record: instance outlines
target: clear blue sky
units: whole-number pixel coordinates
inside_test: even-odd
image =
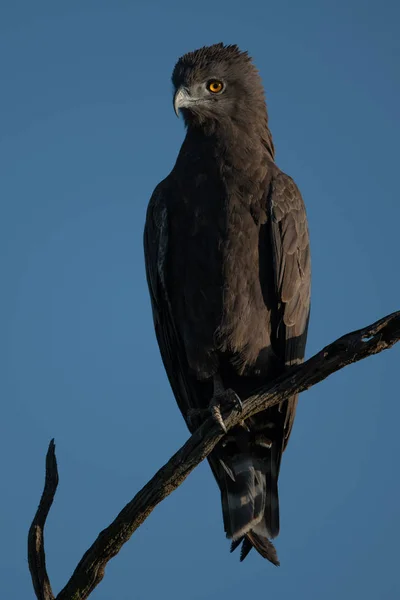
[[[170,77],[176,59],[185,52],[213,42],[237,43],[251,53],[263,76],[279,166],[296,179],[307,204],[312,242],[313,274],[312,316],[307,354],[311,355],[333,339],[400,308],[399,247],[399,141],[400,135],[399,4],[392,1],[257,1],[147,2],[138,0],[39,2],[3,1],[0,11],[0,115],[1,409],[0,434],[1,494],[0,597],[10,599],[34,598],[26,558],[26,535],[42,490],[45,454],[49,440],[55,436],[61,481],[46,529],[48,567],[54,591],[59,591],[91,542],[135,493],[188,437],[164,374],[155,339],[144,272],[142,234],[147,202],[156,184],[170,172],[184,135],[183,124],[173,114]],[[391,600],[399,596],[400,416],[398,373],[400,346],[342,371],[302,396],[292,437],[283,461],[280,485],[282,531],[277,546],[282,566],[277,569],[252,553],[242,565],[224,537],[218,492],[207,464],[202,464],[175,493],[160,505],[109,566],[92,600],[172,598],[198,600],[264,598]]]

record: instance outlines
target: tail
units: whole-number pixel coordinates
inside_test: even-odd
[[[250,550],[254,547],[262,557],[267,559],[278,567],[280,564],[275,547],[269,539],[258,535],[251,531],[247,535],[232,542],[231,551],[232,552],[243,542],[240,555],[240,561],[242,562],[247,556]]]
[[[242,548],[241,561],[245,558],[253,546],[258,552],[274,564],[279,564],[275,549],[270,540],[276,537],[279,532],[279,507],[277,482],[278,478],[278,470],[276,451],[274,442],[269,450],[264,450],[262,458],[248,454],[239,454],[231,458],[228,464],[224,466],[225,484],[222,488],[222,505],[225,530],[228,538],[233,540],[232,549],[234,549],[244,540]]]

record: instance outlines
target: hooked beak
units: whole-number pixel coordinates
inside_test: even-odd
[[[190,95],[187,89],[183,87],[179,87],[175,93],[173,101],[174,110],[178,118],[179,116],[179,109],[189,106],[193,100]]]

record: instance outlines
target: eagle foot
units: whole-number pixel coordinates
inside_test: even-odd
[[[243,409],[242,403],[239,397],[234,390],[229,388],[220,393],[214,394],[209,406],[209,410],[213,419],[220,427],[224,433],[227,433],[227,430],[221,414],[221,407],[228,407],[231,405],[242,413]]]
[[[191,428],[195,429],[201,425],[210,415],[213,419],[223,431],[224,433],[228,433],[221,414],[220,402],[218,397],[214,397],[211,401],[208,409],[204,409],[192,408],[188,410],[186,414],[186,418],[190,427]]]
[[[239,411],[242,412],[243,408],[242,403],[238,395],[231,389],[226,389],[224,391],[214,394],[209,405],[208,409],[201,408],[191,408],[187,411],[186,416],[190,428],[196,428],[211,415],[216,424],[221,428],[224,433],[228,433],[222,417],[221,408],[229,407],[230,404]]]

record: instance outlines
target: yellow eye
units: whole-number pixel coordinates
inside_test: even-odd
[[[222,82],[217,80],[212,80],[207,84],[207,88],[210,92],[214,93],[218,93],[222,91],[224,86]]]

